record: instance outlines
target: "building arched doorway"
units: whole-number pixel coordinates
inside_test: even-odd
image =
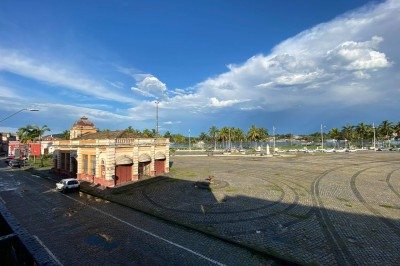
[[[144,176],[150,176],[150,171],[151,157],[147,154],[143,154],[139,156],[139,160],[138,171],[139,178],[143,177]]]
[[[155,154],[155,174],[157,175],[165,172],[165,168],[166,156],[161,152],[159,152]]]
[[[128,182],[132,180],[132,170],[133,162],[131,158],[127,156],[121,156],[116,159],[116,163],[115,174],[116,177],[115,182],[116,185]]]

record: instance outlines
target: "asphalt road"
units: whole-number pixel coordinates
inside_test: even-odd
[[[55,186],[54,181],[35,176],[28,172],[18,169],[11,169],[0,159],[0,204],[4,204],[25,229],[41,244],[60,265],[231,265],[268,265],[275,264],[272,260],[243,248],[177,225],[167,222],[110,202],[91,197],[79,192],[63,194],[54,190]]]

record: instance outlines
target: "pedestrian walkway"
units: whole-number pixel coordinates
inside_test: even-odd
[[[400,260],[400,166],[400,153],[372,153],[374,152],[321,155],[311,155],[281,158],[277,157],[271,158],[254,157],[250,158],[215,157],[171,157],[173,164],[169,175],[150,178],[115,188],[106,188],[83,182],[81,190],[91,195],[103,198],[158,217],[225,239],[278,258],[302,264],[316,265],[397,265]]]

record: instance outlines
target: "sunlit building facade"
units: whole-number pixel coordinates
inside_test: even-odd
[[[70,140],[64,140],[54,141],[53,145],[54,149],[53,156],[53,171],[62,174],[105,186],[110,187],[137,180],[145,176],[154,176],[169,172],[169,139],[165,138],[142,138],[129,131],[109,131],[97,132],[96,127],[85,117],[83,117],[70,128]]]

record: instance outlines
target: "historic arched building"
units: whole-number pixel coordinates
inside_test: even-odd
[[[137,180],[144,176],[155,176],[160,174],[169,172],[169,139],[165,138],[142,138],[137,136],[134,132],[128,131],[106,131],[98,132],[94,124],[85,117],[83,117],[74,123],[70,130],[70,140],[64,140],[54,141],[53,166],[53,170],[59,173],[109,187],[128,182]]]

